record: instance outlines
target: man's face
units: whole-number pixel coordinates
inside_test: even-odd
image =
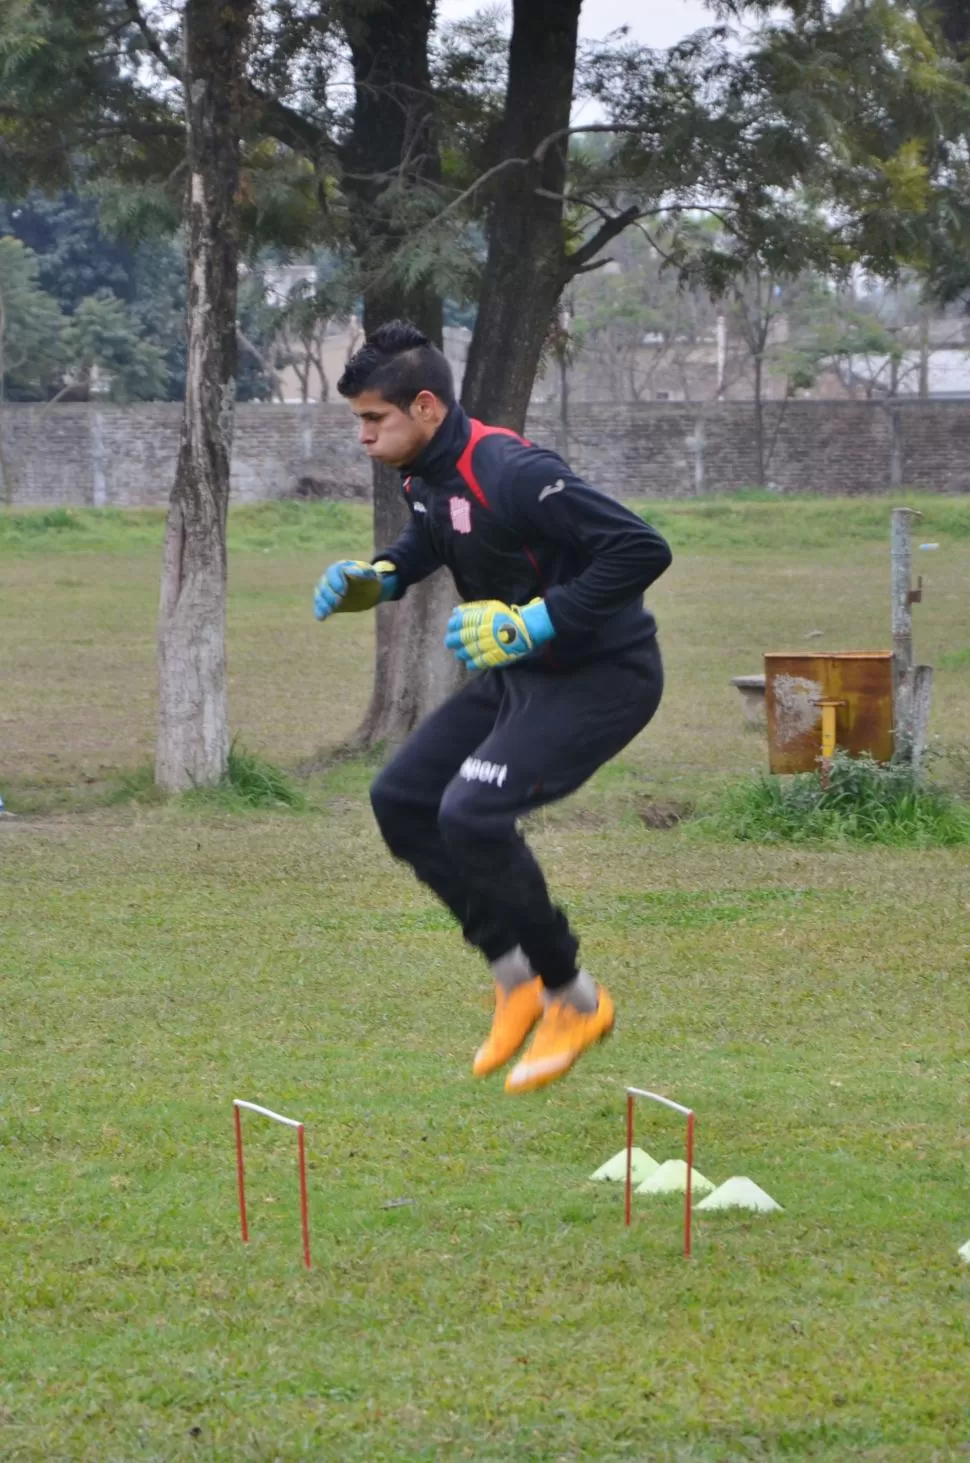
[[[351,406],[359,422],[359,438],[369,457],[393,468],[400,468],[412,463],[436,431],[447,412],[443,403],[431,392],[421,392],[409,408],[405,410],[387,401],[376,391],[367,390],[351,400]]]

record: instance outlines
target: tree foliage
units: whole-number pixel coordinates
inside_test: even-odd
[[[753,265],[776,273],[861,267],[884,276],[915,267],[944,295],[958,294],[970,273],[967,138],[970,132],[964,8],[949,0],[920,4],[889,0],[793,0],[781,7],[737,2],[713,6],[715,23],[668,51],[654,51],[618,35],[579,50],[575,94],[596,102],[604,119],[580,147],[566,137],[541,139],[541,154],[569,149],[562,208],[564,256],[547,262],[560,288],[597,261],[609,240],[634,219],[650,232],[678,272],[693,271],[717,295]],[[407,288],[429,278],[459,303],[476,299],[486,240],[504,191],[537,163],[510,150],[506,95],[508,43],[493,8],[437,33],[420,86],[431,88],[441,171],[429,175],[415,147],[375,171],[355,158],[352,99],[342,81],[347,46],[372,0],[325,6],[308,0],[264,1],[257,7],[247,73],[240,203],[244,246],[281,245],[290,249],[353,242],[366,270],[386,275],[388,258],[367,259],[367,239],[380,232],[395,240],[393,266]],[[41,7],[0,0],[3,92],[0,194],[68,179],[82,155],[87,180],[103,180],[115,221],[133,236],[174,221],[180,208],[182,129],[175,30],[181,6],[167,0],[51,0]],[[719,220],[721,231],[700,253],[685,238],[684,223],[700,209]],[[740,18],[758,25],[750,45],[739,45],[731,30]],[[364,192],[370,212],[365,231],[359,226]],[[793,210],[793,191],[811,206]]]
[[[590,201],[606,207],[613,191],[634,193],[652,222],[648,226],[677,269],[699,276],[716,295],[752,265],[789,276],[808,266],[827,271],[856,268],[891,276],[904,264],[926,263],[933,239],[941,240],[951,185],[953,144],[970,122],[966,68],[938,52],[913,7],[884,0],[864,4],[851,0],[840,8],[821,3],[788,5],[784,16],[765,21],[750,47],[732,49],[727,27],[711,27],[662,55],[627,43],[592,59],[589,87],[621,132],[606,169],[600,167],[588,181]],[[681,225],[702,209],[721,225],[707,249],[697,252]]]
[[[7,202],[0,199],[0,232],[18,237],[37,257],[40,283],[59,303],[64,312],[70,314],[82,299],[106,290],[122,300],[131,301],[135,294],[136,255],[125,243],[107,235],[101,226],[99,203],[94,197],[81,198],[71,190],[48,195],[35,188],[22,198]]]
[[[165,393],[167,374],[164,352],[155,344],[143,338],[130,314],[118,298],[106,292],[82,299],[63,329],[62,338],[67,359],[69,376],[89,389],[95,379],[116,403],[156,399]]]
[[[22,203],[0,206],[0,230],[11,229],[3,241],[8,292],[19,282],[9,300],[6,359],[7,395],[17,399],[78,398],[95,390],[119,401],[177,397],[184,383],[184,264],[174,240],[151,241],[134,250],[105,238],[99,227],[97,201],[68,194],[48,198],[33,191]]]
[[[40,271],[37,257],[18,240],[8,236],[0,236],[0,400],[11,397],[42,397],[63,362],[62,335],[62,317],[58,302],[42,288],[39,281]]]

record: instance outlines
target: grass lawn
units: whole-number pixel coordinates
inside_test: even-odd
[[[654,1460],[867,1459],[909,1463],[966,1458],[970,1449],[970,1269],[956,1255],[970,1235],[970,852],[737,845],[643,826],[644,799],[704,800],[729,778],[764,766],[764,742],[745,727],[731,675],[759,670],[763,649],[888,647],[888,503],[752,502],[652,505],[677,560],[652,597],[670,678],[663,710],[645,736],[576,798],[535,818],[530,837],[581,930],[586,960],[617,997],[618,1034],[548,1092],[514,1100],[468,1071],[489,1018],[487,980],[435,904],[383,851],[366,807],[367,763],[343,761],[307,780],[308,812],[237,815],[180,803],[112,802],[120,778],[151,758],[154,712],[153,644],[162,520],[155,514],[0,515],[0,791],[19,817],[0,820],[0,1452],[2,1460]],[[342,742],[367,703],[371,625],[363,615],[316,626],[309,601],[321,565],[369,542],[364,509],[290,504],[240,510],[232,515],[229,626],[232,725],[246,745],[291,768]],[[634,1227],[623,1231],[621,1191],[587,1183],[588,1173],[622,1145],[624,1084],[652,1086],[697,1107],[697,1166],[714,1181],[748,1173],[784,1205],[782,1216],[697,1216],[695,1259],[680,1258],[680,1201],[636,1200]],[[970,500],[924,499],[920,537],[943,545],[922,564],[926,600],[915,610],[917,653],[938,667],[934,717],[941,777],[966,785],[970,735]],[[247,1118],[252,1245],[241,1247],[235,1203],[231,1099],[239,1095],[307,1122],[314,1271],[301,1270],[293,1135]],[[677,1121],[640,1110],[637,1139],[659,1159],[681,1154]]]

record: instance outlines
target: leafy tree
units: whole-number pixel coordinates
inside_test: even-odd
[[[850,396],[861,392],[868,397],[881,390],[894,395],[900,379],[903,351],[902,339],[865,299],[859,299],[851,284],[838,287],[831,281],[809,276],[791,283],[784,292],[783,308],[787,337],[776,349],[772,365],[784,372],[788,392],[814,389],[824,371],[832,371]]]
[[[714,344],[720,307],[702,286],[682,283],[657,250],[634,228],[611,246],[612,267],[578,278],[569,291],[574,304],[573,331],[577,348],[577,358],[618,401],[640,401],[652,391],[659,372],[677,377],[686,401],[696,392],[692,369],[701,350]],[[698,221],[698,232],[703,233],[704,225]]]
[[[20,239],[36,253],[39,283],[57,300],[66,316],[72,316],[83,300],[111,298],[123,303],[129,332],[155,346],[164,355],[165,371],[151,373],[152,396],[180,400],[185,382],[185,261],[176,239],[164,237],[145,240],[133,247],[112,238],[102,226],[100,201],[67,192],[48,197],[34,189],[26,199],[0,204],[0,227]],[[122,399],[143,397],[145,386],[122,391]],[[82,368],[75,387],[87,376]]]
[[[354,93],[350,129],[341,152],[343,186],[350,203],[349,234],[360,278],[365,334],[393,317],[411,318],[439,345],[443,337],[443,292],[454,271],[444,274],[436,266],[450,254],[447,247],[427,249],[442,238],[432,225],[441,209],[442,158],[429,62],[435,0],[404,0],[390,8],[347,0],[340,10],[353,65]],[[401,740],[457,684],[456,664],[444,649],[441,630],[453,592],[449,576],[439,571],[409,593],[402,605],[378,612],[373,694],[356,740],[366,746]],[[397,472],[374,464],[374,524],[376,545],[391,543],[406,519]],[[423,244],[415,251],[410,244],[414,238]]]
[[[56,299],[65,313],[70,314],[82,299],[107,290],[122,300],[131,301],[135,293],[136,259],[127,245],[105,235],[100,225],[100,208],[94,197],[80,198],[69,190],[50,197],[35,189],[23,199],[12,202],[0,202],[0,232],[16,236],[37,255],[41,286]]]
[[[30,0],[0,0],[0,96],[2,108],[3,147],[0,151],[0,198],[21,198],[36,186],[51,192],[76,185],[80,173],[88,183],[112,175],[128,185],[173,179],[185,153],[184,121],[173,104],[173,87],[162,87],[143,63],[144,41],[136,21],[137,5],[125,0],[47,0],[42,6]]]
[[[133,249],[133,293],[129,306],[130,313],[145,338],[155,344],[164,354],[166,375],[165,398],[182,401],[185,390],[186,366],[186,285],[184,248],[179,236],[144,239]]]
[[[35,255],[18,240],[4,235],[0,240],[0,401],[7,397],[42,399],[63,362],[61,311],[56,300],[40,287],[39,264]]]
[[[240,278],[237,296],[237,341],[238,349],[237,384],[237,400],[283,400],[279,371],[286,362],[285,352],[280,339],[283,319],[283,305],[273,299],[267,285],[266,261],[259,259],[249,262]]]
[[[61,319],[58,303],[39,287],[37,259],[19,240],[0,235],[0,490],[8,507],[12,504],[15,492],[14,472],[4,450],[3,409],[10,388],[18,395],[42,395],[48,381],[60,365]]]
[[[70,376],[90,390],[96,373],[105,378],[109,395],[116,403],[156,399],[165,394],[168,375],[163,351],[155,344],[143,338],[122,302],[107,291],[80,301],[73,315],[64,327],[62,336]]]
[[[315,372],[319,384],[320,400],[327,401],[329,392],[322,354],[327,335],[332,324],[344,323],[352,315],[355,302],[353,284],[349,277],[339,270],[328,271],[325,261],[318,262],[318,279],[298,282],[289,293],[282,313],[281,326],[283,342],[288,362],[296,373],[303,403],[309,401],[310,383]]]
[[[237,293],[239,257],[237,199],[240,182],[240,101],[252,9],[251,0],[239,0],[230,11],[222,0],[188,0],[185,6],[182,93],[186,124],[187,197],[186,252],[188,287],[187,381],[179,458],[167,516],[158,630],[159,668],[159,725],[155,771],[157,784],[172,791],[217,782],[226,770],[229,747],[225,655],[226,538],[236,365]]]

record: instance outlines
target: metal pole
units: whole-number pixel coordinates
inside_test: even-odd
[[[643,1089],[627,1087],[627,1154],[625,1222],[628,1227],[631,1222],[633,1115],[634,1098],[639,1097],[659,1103],[686,1118],[686,1167],[684,1235],[684,1256],[689,1259],[692,1249],[692,1190],[693,1156],[695,1132],[695,1115],[693,1110],[662,1095]]]
[[[308,1204],[304,1128],[302,1122],[297,1128],[298,1142],[298,1154],[300,1193],[301,1224],[304,1264],[307,1269],[311,1268],[310,1240],[309,1231]]]
[[[243,1140],[239,1104],[234,1104],[234,1114],[237,1164],[237,1180],[242,1239],[244,1243],[248,1243],[248,1230],[245,1191]]]
[[[632,1210],[632,1157],[634,1122],[634,1094],[627,1092],[627,1141],[626,1164],[625,1199],[625,1224],[628,1228],[631,1224]]]
[[[895,756],[909,756],[913,740],[911,678],[913,661],[911,595],[911,550],[910,535],[912,518],[921,516],[909,508],[894,508],[891,520],[891,626],[892,630],[895,742]]]
[[[241,1109],[245,1109],[265,1117],[277,1123],[296,1130],[300,1197],[300,1214],[304,1265],[311,1269],[308,1193],[304,1126],[302,1121],[285,1116],[263,1106],[239,1099],[233,1099],[236,1148],[238,1191],[242,1237],[244,1242],[248,1242],[249,1236],[246,1207]]]
[[[694,1133],[694,1112],[689,1112],[687,1119],[686,1154],[687,1170],[685,1200],[685,1235],[684,1250],[685,1258],[690,1258],[692,1247],[692,1234],[691,1230],[692,1222],[692,1177]]]
[[[892,639],[897,675],[912,666],[912,621],[910,597],[911,579],[911,555],[910,532],[914,510],[896,507],[892,512],[891,545]]]

